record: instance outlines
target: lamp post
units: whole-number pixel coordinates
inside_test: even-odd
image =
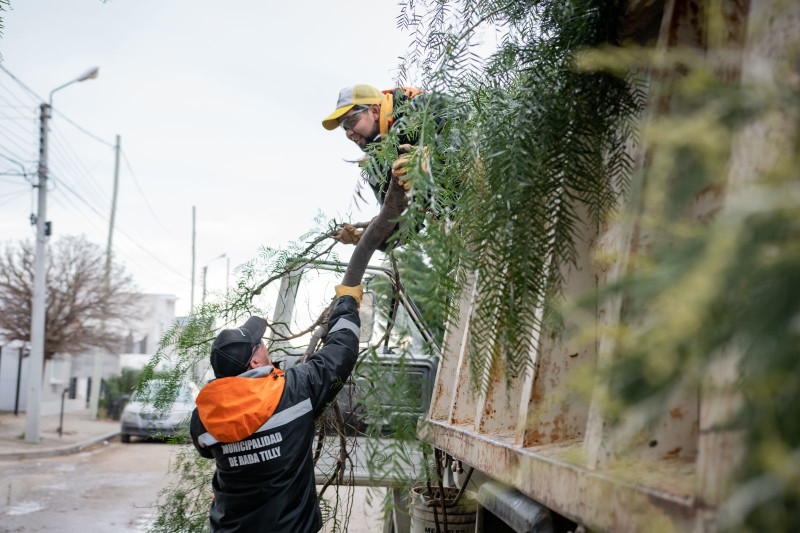
[[[209,261],[203,266],[202,271],[202,292],[201,305],[204,305],[205,301],[206,293],[206,282],[208,266],[214,261],[222,258],[226,257],[226,253],[223,253],[215,257]]]
[[[54,93],[72,84],[97,77],[99,69],[95,67],[78,77],[52,90],[49,96],[49,102],[40,104],[40,146],[37,191],[38,189],[38,207],[36,216],[31,218],[36,227],[36,244],[34,268],[34,279],[30,337],[31,347],[28,372],[25,441],[31,443],[38,443],[40,438],[41,395],[44,361],[45,332],[46,278],[46,244],[51,232],[51,225],[46,219],[46,202],[48,171],[47,150],[48,146],[47,137],[48,126]]]

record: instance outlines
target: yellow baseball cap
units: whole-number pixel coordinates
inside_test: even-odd
[[[338,97],[336,110],[322,121],[323,127],[328,130],[335,130],[338,126],[338,119],[356,105],[365,105],[380,104],[383,98],[382,93],[374,87],[367,85],[356,85],[351,87],[347,87],[341,90]]]

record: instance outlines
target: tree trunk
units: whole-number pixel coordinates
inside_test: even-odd
[[[359,285],[370,259],[379,246],[395,231],[396,221],[407,206],[405,191],[394,179],[390,179],[386,196],[380,212],[371,222],[362,235],[353,253],[342,281],[342,285],[351,286]]]
[[[407,201],[404,188],[397,184],[396,180],[390,178],[386,195],[380,212],[369,224],[357,244],[344,275],[341,284],[347,286],[356,286],[360,284],[366,269],[372,256],[379,246],[387,240],[395,230],[397,220],[407,205]],[[323,320],[320,326],[314,332],[301,362],[306,362],[309,356],[316,351],[317,345],[327,334],[327,320]],[[329,314],[332,309],[333,302],[324,312]]]

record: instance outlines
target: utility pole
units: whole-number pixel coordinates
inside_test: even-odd
[[[196,207],[192,205],[192,256],[191,279],[191,286],[190,313],[193,311],[194,305],[195,275],[195,269],[196,267],[195,263],[196,257]]]
[[[31,314],[30,343],[31,347],[28,371],[25,442],[38,443],[40,438],[41,395],[44,365],[46,298],[46,244],[51,232],[51,224],[46,220],[48,167],[48,143],[47,134],[54,93],[74,83],[96,78],[98,74],[98,68],[94,67],[78,77],[50,91],[49,103],[40,104],[40,145],[37,189],[38,189],[37,215],[31,215],[31,221],[37,227],[34,267],[34,277]]]
[[[208,267],[207,265],[202,267],[202,286],[201,301],[201,305],[205,305],[206,289],[206,280]]]
[[[43,102],[40,106],[40,146],[37,190],[38,202],[37,213],[35,217],[36,231],[36,242],[31,327],[30,335],[31,347],[28,371],[25,441],[31,443],[38,443],[40,438],[41,396],[44,362],[45,331],[46,279],[46,246],[51,226],[46,220],[48,167],[47,158],[47,133],[48,129],[47,122],[50,117],[50,105]]]
[[[108,288],[110,281],[110,275],[112,263],[112,247],[115,216],[117,203],[119,175],[120,153],[121,148],[120,135],[116,135],[115,154],[115,166],[111,210],[109,222],[109,230],[107,243],[104,279],[106,288]],[[90,396],[90,419],[97,419],[104,361],[104,352],[103,348],[95,348],[94,365],[91,391]],[[105,327],[104,321],[101,321],[101,328]]]
[[[202,268],[202,292],[201,301],[203,306],[205,304],[206,294],[206,284],[208,267],[211,263],[220,258],[227,257],[227,253],[223,253],[215,257],[206,263]]]
[[[112,248],[113,234],[117,201],[119,176],[120,156],[121,146],[120,135],[116,135],[115,156],[115,162],[114,181],[111,211],[109,225],[109,231],[107,243],[106,258],[105,273],[106,283],[109,283],[110,279],[110,273],[112,261]]]

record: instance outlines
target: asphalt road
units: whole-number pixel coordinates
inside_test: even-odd
[[[160,489],[166,484],[168,464],[177,448],[160,442],[137,441],[131,444],[112,442],[75,455],[17,461],[0,461],[0,532],[31,531],[54,531],[87,533],[115,531],[122,532],[142,532],[154,518],[154,510],[150,507]]]
[[[151,507],[159,490],[166,485],[169,462],[178,447],[159,442],[135,440],[130,444],[112,443],[98,446],[79,454],[47,458],[16,461],[0,461],[0,532],[25,532],[56,531],[68,533],[144,532],[155,517],[155,509]],[[384,489],[374,489],[370,495],[365,487],[341,487],[340,492],[341,503],[352,512],[348,533],[369,533],[381,530],[381,506]],[[326,492],[326,497],[336,499],[332,488]],[[322,531],[331,531],[331,524]]]

